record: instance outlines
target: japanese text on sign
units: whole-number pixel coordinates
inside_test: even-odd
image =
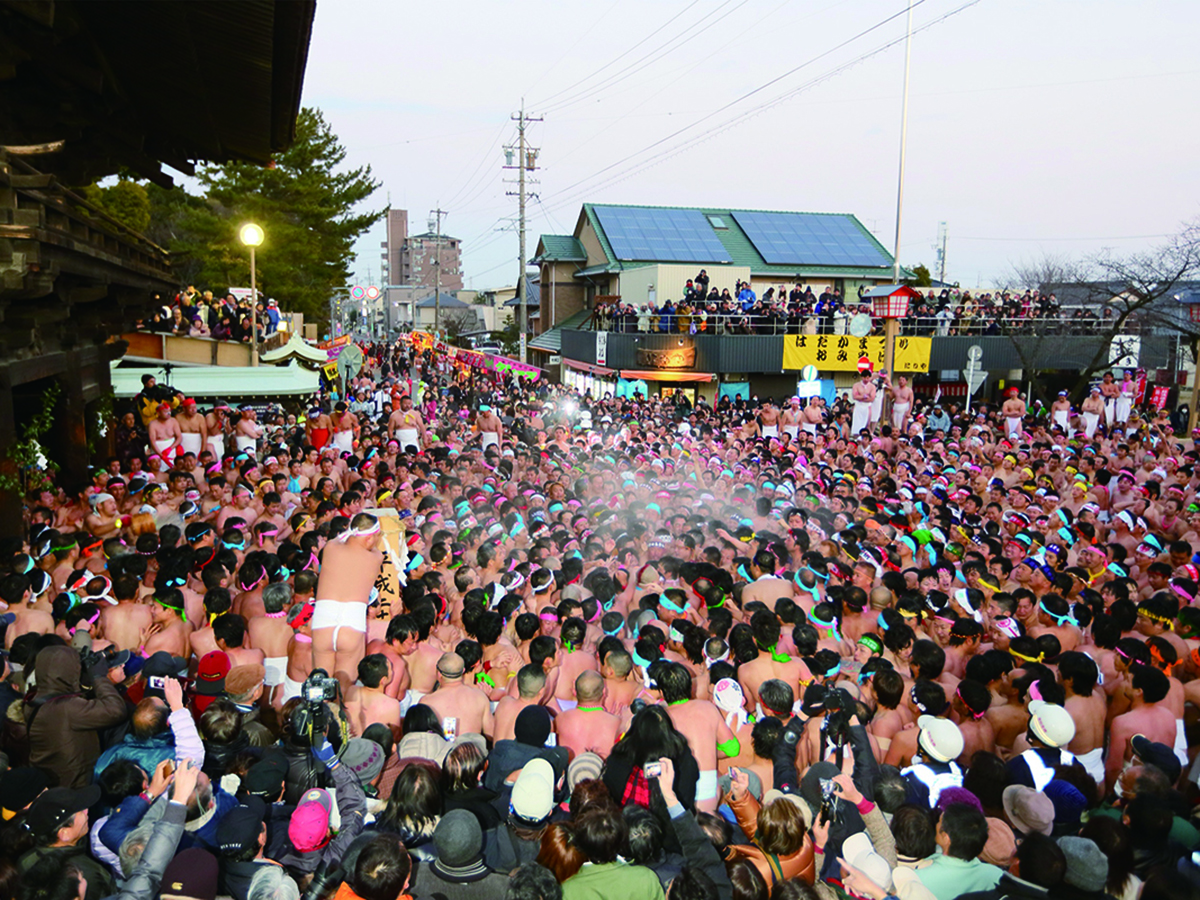
[[[855,337],[847,335],[804,335],[787,335],[784,339],[782,368],[786,370],[798,370],[807,365],[812,365],[821,371],[856,371],[860,357],[868,358],[876,370],[883,368],[885,353],[885,337]],[[901,337],[896,340],[894,370],[898,372],[926,372],[929,368],[931,339],[927,337]]]

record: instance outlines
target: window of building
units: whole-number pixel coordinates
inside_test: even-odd
[[[728,230],[728,225],[722,217],[715,215],[708,215],[707,218],[710,224],[714,229],[723,230]]]

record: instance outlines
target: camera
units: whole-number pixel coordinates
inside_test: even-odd
[[[292,732],[298,740],[317,746],[324,741],[335,718],[326,701],[338,700],[340,693],[340,683],[323,669],[314,669],[302,684],[300,692],[301,703],[294,710],[291,717]]]
[[[114,645],[99,651],[93,650],[89,647],[80,648],[81,671],[89,672],[103,664],[105,669],[110,670],[124,665],[130,658],[130,650],[118,650]]]
[[[330,676],[322,669],[316,669],[308,677],[303,684],[301,690],[301,697],[308,703],[313,704],[337,699],[340,691],[340,685],[337,679]]]

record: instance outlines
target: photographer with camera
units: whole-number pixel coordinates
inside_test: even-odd
[[[297,804],[305,793],[313,788],[331,787],[333,783],[328,770],[314,761],[311,748],[333,740],[336,749],[340,749],[349,732],[345,712],[335,713],[329,702],[338,702],[340,695],[340,682],[322,669],[314,669],[300,686],[300,696],[288,701],[283,708],[281,744],[288,763],[284,800],[290,804]]]
[[[294,851],[283,856],[279,861],[298,880],[314,872],[322,865],[328,867],[336,865],[362,830],[366,811],[366,795],[358,777],[348,766],[341,763],[331,743],[323,738],[311,749],[312,757],[327,770],[333,783],[340,824],[335,836],[331,830],[330,821],[334,800],[330,792],[322,788],[310,788],[301,796],[288,826],[288,832]]]
[[[82,788],[89,782],[96,762],[101,752],[100,730],[116,725],[125,720],[128,714],[125,701],[113,683],[124,679],[123,667],[111,668],[109,659],[102,654],[93,655],[90,671],[94,699],[86,698],[81,684],[82,664],[80,652],[66,645],[46,647],[37,654],[34,664],[37,692],[32,702],[25,705],[31,764],[51,770],[62,787]]]

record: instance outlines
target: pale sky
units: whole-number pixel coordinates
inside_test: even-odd
[[[540,148],[539,201],[528,207],[528,254],[542,232],[570,233],[583,202],[854,212],[890,251],[894,236],[904,50],[905,0],[466,0],[420,4],[378,0],[321,0],[318,4],[302,102],[322,109],[356,165],[369,163],[383,184],[375,202],[409,209],[411,231],[418,231],[435,205],[449,212],[443,230],[464,240],[466,284],[479,289],[515,283],[517,271],[516,198],[505,197],[502,144],[516,140],[512,116],[525,96],[527,112],[546,120],[529,128],[530,143]],[[1051,254],[1084,255],[1107,247],[1126,253],[1150,247],[1200,213],[1199,71],[1194,50],[1200,7],[1194,0],[982,0],[925,29],[969,0],[918,0],[915,10],[901,263],[934,265],[939,221],[948,222],[948,279],[970,287],[992,284],[1016,263]],[[381,224],[358,243],[357,276],[379,283]],[[779,80],[739,103],[738,98],[774,79]]]

